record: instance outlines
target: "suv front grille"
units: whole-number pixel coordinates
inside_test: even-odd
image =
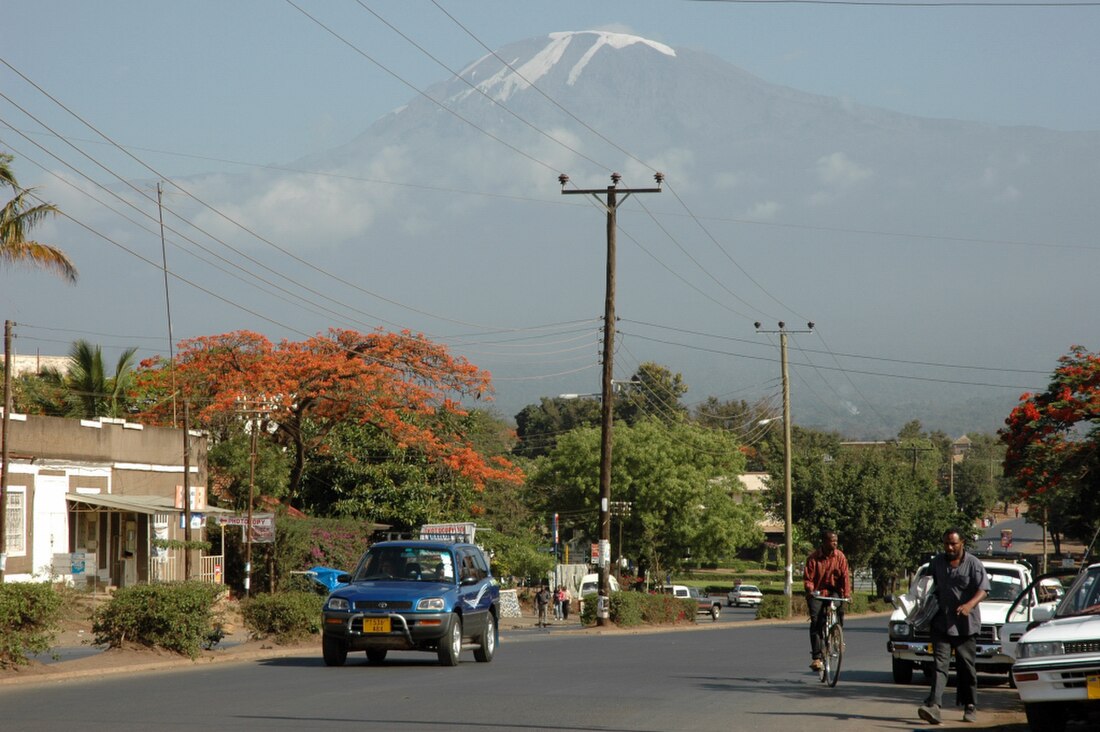
[[[413,604],[409,601],[368,600],[370,601],[358,601],[354,603],[354,610],[380,610],[393,611],[410,610]]]

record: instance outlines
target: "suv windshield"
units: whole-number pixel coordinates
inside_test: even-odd
[[[1100,613],[1100,564],[1089,568],[1078,576],[1060,602],[1055,613],[1055,617],[1063,617],[1075,615],[1094,614]]]
[[[990,589],[987,599],[991,601],[1011,602],[1023,588],[1023,584],[1019,574],[1012,574],[999,569],[987,567],[990,583]]]
[[[454,582],[455,574],[451,553],[438,548],[408,547],[386,547],[371,550],[365,555],[354,575],[353,581],[370,580],[441,581]]]

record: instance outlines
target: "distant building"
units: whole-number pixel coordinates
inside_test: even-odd
[[[68,356],[18,355],[14,353],[11,357],[12,365],[12,376],[16,377],[26,374],[40,374],[47,368],[54,369],[63,374],[67,373],[71,362]]]

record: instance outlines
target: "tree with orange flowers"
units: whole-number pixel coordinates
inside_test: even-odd
[[[502,457],[486,457],[477,451],[461,427],[466,413],[461,400],[484,396],[491,390],[489,374],[420,335],[379,331],[364,334],[349,330],[336,329],[299,342],[285,340],[275,344],[256,332],[242,331],[182,341],[173,370],[166,361],[146,362],[138,375],[138,390],[149,403],[141,418],[156,423],[170,422],[172,383],[190,406],[192,426],[209,430],[216,440],[233,432],[246,419],[258,419],[269,428],[270,437],[291,454],[286,501],[298,508],[300,487],[308,458],[339,425],[358,424],[387,439],[395,451],[410,451],[453,478],[468,481],[476,491],[490,481],[522,482],[522,472]]]
[[[1097,526],[1097,518],[1100,514],[1100,354],[1091,353],[1081,346],[1073,346],[1068,354],[1062,356],[1046,390],[1036,394],[1025,394],[1006,420],[1006,427],[998,432],[1007,449],[1004,464],[1006,476],[1013,480],[1021,495],[1029,501],[1030,513],[1045,509],[1050,530],[1087,541]]]

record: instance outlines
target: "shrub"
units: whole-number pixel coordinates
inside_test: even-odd
[[[60,594],[49,584],[17,582],[0,584],[0,668],[26,664],[28,654],[36,654],[48,651],[53,640],[56,636],[61,615],[62,600]]]
[[[644,624],[670,624],[682,622],[695,622],[695,601],[679,599],[665,594],[652,594],[629,591],[625,592],[612,592],[610,596],[609,618],[616,626],[629,627]],[[590,594],[584,602],[580,618],[583,625],[593,625],[596,621],[596,597]]]
[[[292,591],[273,594],[265,594],[254,596],[242,604],[241,610],[244,623],[254,637],[261,638],[272,638],[278,642],[285,643],[298,640],[320,633],[320,623],[322,607],[325,599],[314,592]]]
[[[208,645],[220,631],[220,623],[213,610],[215,602],[224,591],[223,586],[194,581],[139,585],[118,589],[110,601],[95,611],[92,615],[94,642],[120,648],[127,641],[150,647],[159,647],[195,658],[204,645]]]

